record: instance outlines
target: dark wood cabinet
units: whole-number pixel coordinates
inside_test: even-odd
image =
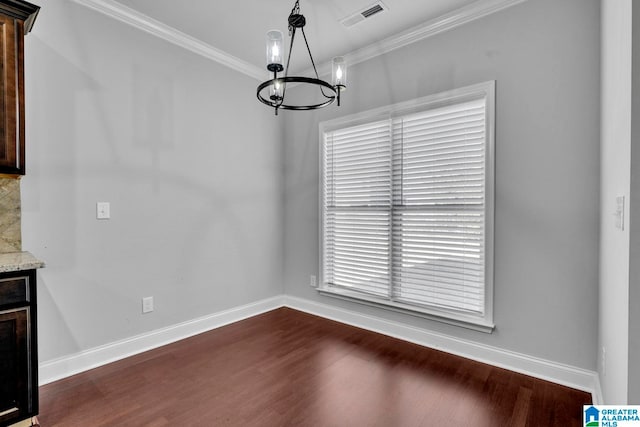
[[[24,97],[24,35],[29,32],[38,13],[39,7],[23,1],[15,0],[0,0],[0,60],[1,64],[0,73],[0,174],[25,175],[25,138]]]
[[[0,427],[4,427],[36,415],[38,411],[38,377],[37,336],[36,270],[26,270],[9,273],[0,273]]]

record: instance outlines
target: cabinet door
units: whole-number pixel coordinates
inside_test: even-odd
[[[29,384],[32,373],[29,361],[30,357],[29,323],[29,307],[12,310],[0,311],[0,425],[4,425],[11,420],[20,420],[32,412],[30,390]]]
[[[8,16],[0,15],[0,59],[2,66],[0,73],[0,173],[17,174],[24,174],[25,163],[24,154],[24,96],[23,53],[23,22]]]

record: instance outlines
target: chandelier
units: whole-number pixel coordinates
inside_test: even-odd
[[[338,107],[340,103],[340,92],[346,88],[346,64],[343,57],[335,57],[332,61],[332,84],[320,79],[309,46],[304,29],[307,20],[300,12],[299,0],[296,1],[288,19],[288,27],[290,38],[290,43],[286,66],[283,66],[283,35],[281,31],[275,30],[267,32],[266,48],[267,70],[273,74],[273,78],[260,84],[257,89],[257,96],[260,102],[274,108],[276,116],[279,109],[296,110],[314,110],[330,105],[337,101]],[[292,76],[288,75],[291,55],[296,32],[299,28],[302,33],[313,69],[315,77]],[[285,103],[286,87],[288,83],[304,84],[318,87],[321,95],[320,102],[313,101],[308,104]],[[284,72],[284,76],[278,78],[278,73]]]

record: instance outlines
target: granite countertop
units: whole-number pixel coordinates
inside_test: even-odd
[[[44,267],[44,262],[37,259],[30,252],[13,252],[9,253],[0,253],[0,273],[35,269]]]

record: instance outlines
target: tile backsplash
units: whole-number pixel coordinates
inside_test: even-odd
[[[0,178],[0,253],[14,252],[21,251],[21,209],[20,186],[20,180],[11,178]]]

